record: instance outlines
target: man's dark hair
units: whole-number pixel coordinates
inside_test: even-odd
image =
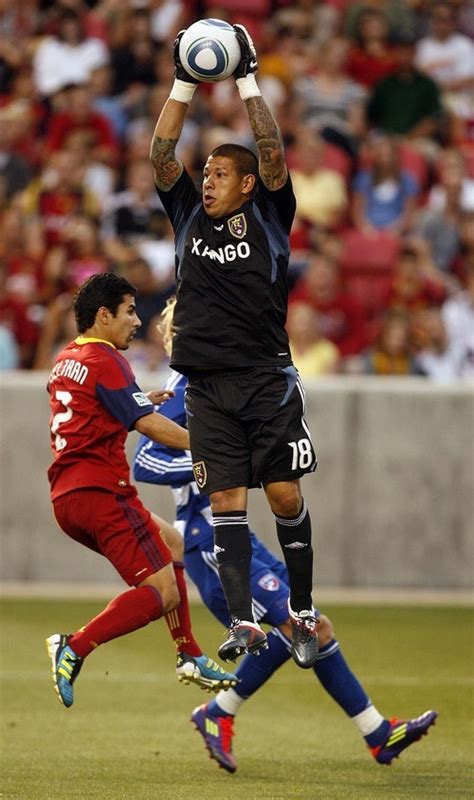
[[[110,273],[101,273],[93,275],[84,282],[80,287],[74,298],[73,305],[78,332],[83,333],[94,325],[97,313],[101,307],[105,307],[115,316],[118,308],[123,301],[125,295],[137,296],[137,289],[123,277]]]
[[[254,175],[257,180],[258,176],[258,160],[255,154],[249,149],[241,145],[232,143],[217,146],[212,151],[209,157],[219,156],[232,159],[235,165],[236,171],[240,177],[250,174]]]

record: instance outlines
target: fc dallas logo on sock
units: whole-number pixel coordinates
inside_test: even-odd
[[[193,471],[195,480],[197,485],[200,489],[203,488],[207,481],[207,470],[204,461],[201,461],[193,463]]]

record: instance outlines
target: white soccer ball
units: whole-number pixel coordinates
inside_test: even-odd
[[[233,26],[221,19],[205,19],[196,22],[186,29],[180,41],[179,54],[182,65],[189,74],[200,82],[208,82],[221,81],[231,76],[240,61],[241,55],[240,47]]]

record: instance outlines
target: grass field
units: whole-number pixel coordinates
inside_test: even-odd
[[[284,800],[288,798],[302,800],[430,800],[434,798],[473,800],[474,788],[472,780],[473,742],[472,612],[469,608],[342,606],[326,606],[347,659],[380,710],[388,716],[414,716],[432,707],[441,714],[435,728],[389,768],[375,764],[356,729],[320,686],[314,676],[289,663],[242,709],[235,726],[234,752],[238,761],[238,773],[229,776],[207,757],[201,738],[188,721],[191,710],[209,696],[194,687],[179,686],[174,675],[174,652],[163,622],[108,644],[92,654],[76,684],[76,705],[67,711],[54,696],[43,639],[52,632],[76,629],[105,605],[103,601],[62,602],[31,600],[3,600],[1,626],[1,708],[2,756],[0,800],[64,800],[92,798],[103,800],[210,800]],[[223,632],[202,607],[194,606],[195,629],[204,648],[213,656]]]

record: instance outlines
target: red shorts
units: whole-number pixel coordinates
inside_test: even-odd
[[[106,557],[128,585],[134,586],[140,583],[147,577],[172,562],[171,552],[161,536],[160,529],[137,496],[127,497],[103,490],[86,489],[70,492],[53,500],[54,515],[62,530],[71,538]]]

